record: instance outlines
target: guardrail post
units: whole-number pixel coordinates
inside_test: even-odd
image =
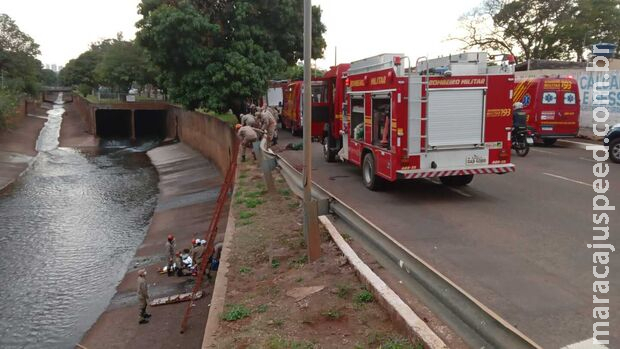
[[[262,171],[264,180],[267,188],[268,193],[272,194],[276,192],[274,180],[271,172],[275,167],[275,159],[267,159],[263,154],[263,149],[267,149],[264,143],[266,143],[266,139],[264,136],[260,143],[258,142],[253,142],[253,147]]]

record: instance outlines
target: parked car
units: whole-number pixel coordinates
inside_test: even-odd
[[[610,160],[616,163],[620,163],[620,124],[615,124],[610,130],[606,136],[604,141],[604,145],[609,147]]]

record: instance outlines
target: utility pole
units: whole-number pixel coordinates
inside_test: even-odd
[[[312,30],[312,9],[311,0],[304,0],[304,82],[303,105],[303,148],[304,156],[303,179],[304,197],[303,195],[304,213],[304,234],[308,251],[308,260],[312,262],[316,260],[320,257],[320,238],[318,228],[318,218],[317,214],[318,210],[317,202],[312,200],[311,191],[312,181],[311,177],[312,165],[311,137],[312,123],[312,106],[311,102],[312,92],[311,83],[312,73],[311,68]]]
[[[334,66],[337,66],[337,46],[335,46],[335,50],[334,61]]]

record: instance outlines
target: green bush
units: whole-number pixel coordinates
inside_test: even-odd
[[[223,314],[223,319],[226,321],[234,321],[242,319],[249,316],[251,313],[251,311],[243,305],[239,305],[233,304],[232,305],[228,305],[229,309],[228,311]]]
[[[8,121],[9,117],[15,113],[17,107],[18,97],[17,95],[8,90],[0,90],[0,129],[5,129],[8,125]]]

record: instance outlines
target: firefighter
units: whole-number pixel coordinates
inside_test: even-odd
[[[147,303],[149,299],[147,282],[146,281],[146,277],[147,273],[145,269],[141,269],[138,271],[137,286],[137,297],[138,297],[140,313],[139,314],[140,317],[139,324],[144,324],[149,322],[151,315],[146,312]]]
[[[172,276],[173,272],[173,267],[175,256],[175,254],[176,242],[174,237],[171,233],[167,238],[165,245],[166,254],[168,259],[168,265],[167,272],[168,276]]]
[[[192,249],[192,259],[196,266],[196,270],[200,270],[201,264],[203,260],[204,251],[205,247],[200,239],[196,239],[194,243],[194,247]]]
[[[256,119],[255,118],[252,114],[244,114],[246,115],[241,115],[241,124],[242,126],[246,126],[255,127],[256,123]]]
[[[276,144],[277,142],[273,144],[276,128],[277,123],[275,118],[271,112],[267,110],[260,113],[261,123],[261,129],[265,131],[267,139],[266,144],[267,148],[271,147],[271,146]]]
[[[256,131],[252,127],[248,126],[242,126],[241,124],[237,124],[235,127],[237,131],[237,137],[241,140],[242,154],[242,162],[244,162],[246,158],[245,157],[246,149],[248,148],[252,149],[252,153],[254,160],[256,160],[256,156],[253,149],[253,144],[258,138]]]

